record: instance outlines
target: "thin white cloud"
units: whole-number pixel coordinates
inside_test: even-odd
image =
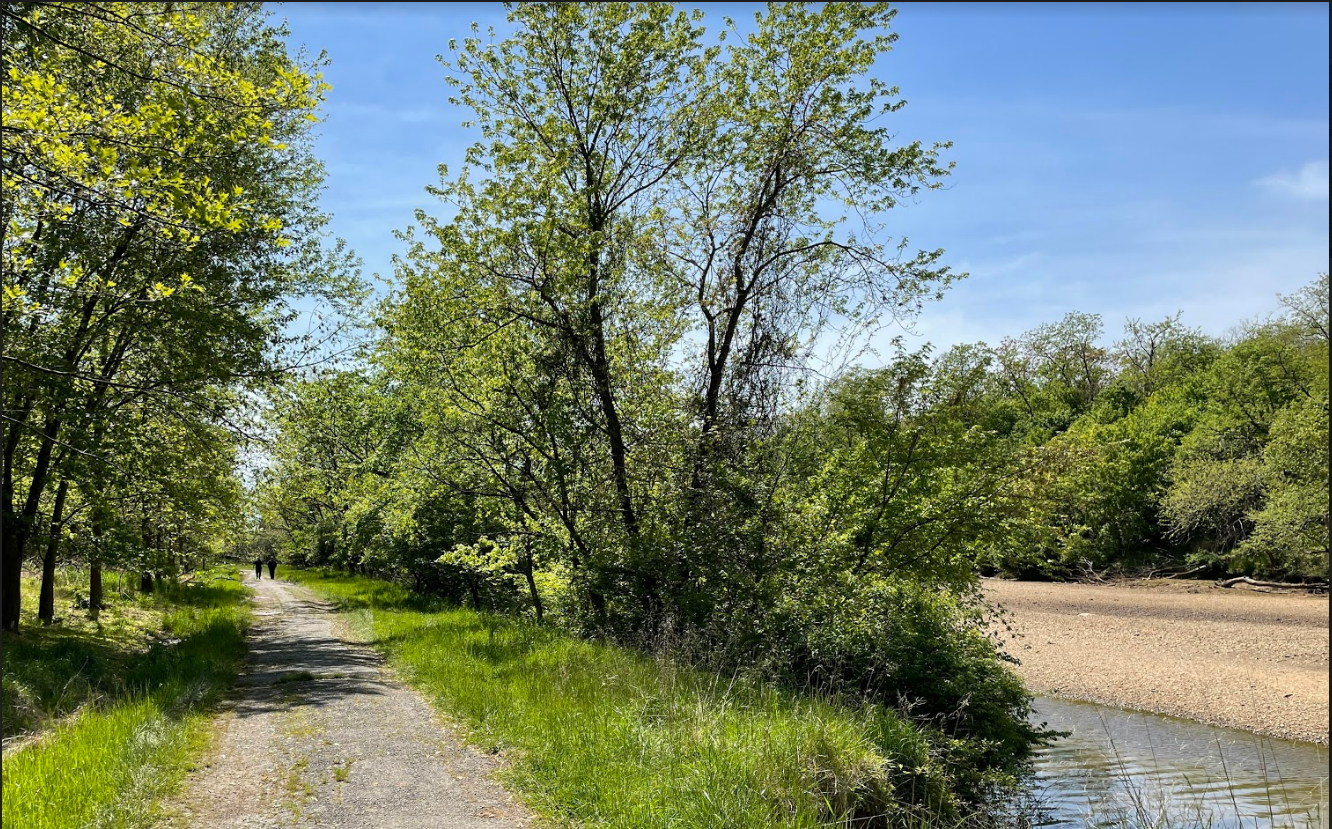
[[[1310,200],[1327,200],[1329,196],[1329,164],[1327,160],[1308,162],[1295,173],[1281,172],[1259,179],[1256,183],[1264,188],[1282,194]]]
[[[1009,274],[1025,272],[1042,260],[1041,253],[1032,251],[1023,253],[1000,262],[979,264],[972,269],[972,274],[981,277],[999,277]]]
[[[1009,245],[1021,243],[1028,243],[1041,240],[1045,238],[1047,234],[1043,231],[1037,230],[1025,230],[1007,234],[1001,234],[992,237],[988,240],[990,244],[999,245]]]
[[[374,104],[363,104],[351,102],[341,102],[334,108],[330,106],[330,115],[346,117],[381,125],[386,121],[407,124],[419,124],[438,120],[442,114],[441,109],[422,107],[391,107]]]

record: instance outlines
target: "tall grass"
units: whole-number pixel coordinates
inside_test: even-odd
[[[153,803],[172,789],[207,743],[209,710],[234,680],[244,654],[249,611],[239,582],[215,581],[205,585],[168,585],[151,597],[127,598],[105,610],[102,630],[79,624],[70,629],[42,631],[31,627],[23,635],[5,638],[5,711],[22,712],[34,732],[27,741],[6,750],[3,760],[3,826],[27,829],[65,829],[69,827],[141,827],[155,822]]]
[[[291,576],[341,604],[359,633],[387,653],[396,669],[466,728],[471,742],[504,750],[512,759],[507,779],[536,810],[588,826],[688,829],[692,827],[791,827],[941,825],[935,818],[951,811],[945,770],[934,760],[926,736],[893,712],[879,707],[848,708],[827,700],[785,693],[761,683],[680,668],[632,651],[595,643],[511,619],[433,604],[395,586],[362,578],[305,571]]]
[[[1095,825],[1116,827],[1120,829],[1326,829],[1328,817],[1318,804],[1300,808],[1283,788],[1279,769],[1268,768],[1263,757],[1262,742],[1255,737],[1255,747],[1264,763],[1261,770],[1266,809],[1247,802],[1243,808],[1237,793],[1244,784],[1234,778],[1225,762],[1225,749],[1218,737],[1216,747],[1222,763],[1225,796],[1234,812],[1227,814],[1188,791],[1160,791],[1145,785],[1130,772],[1131,763],[1122,755],[1108,724],[1102,718],[1102,726],[1112,753],[1119,797],[1098,804],[1094,817]]]
[[[29,737],[90,701],[123,696],[137,667],[151,658],[153,643],[167,637],[164,628],[167,603],[158,597],[109,589],[98,621],[87,618],[86,572],[58,569],[55,576],[56,624],[46,627],[36,622],[39,581],[34,578],[23,578],[22,635],[4,634],[3,722],[5,739]]]

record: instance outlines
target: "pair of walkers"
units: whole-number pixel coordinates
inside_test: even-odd
[[[269,571],[270,579],[275,579],[275,572],[277,564],[277,560],[275,556],[270,556],[267,560],[267,566]],[[265,562],[261,557],[254,560],[255,573],[256,579],[261,579],[263,566]]]

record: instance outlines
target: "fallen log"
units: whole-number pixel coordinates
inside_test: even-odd
[[[1173,578],[1182,578],[1199,573],[1213,566],[1210,562],[1184,571],[1170,574],[1166,577]]]
[[[1241,583],[1251,586],[1271,588],[1286,589],[1327,590],[1329,586],[1327,582],[1317,583],[1297,583],[1277,582],[1256,580],[1246,576],[1225,579],[1217,584],[1223,588],[1229,588]]]
[[[1147,581],[1159,579],[1175,579],[1186,578],[1204,571],[1214,566],[1212,563],[1206,563],[1184,571],[1170,572],[1168,568],[1162,569],[1153,569],[1149,570],[1140,578]]]

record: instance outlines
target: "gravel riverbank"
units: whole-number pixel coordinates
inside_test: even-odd
[[[1021,660],[1017,671],[1033,691],[1173,715],[1287,739],[1327,744],[1329,736],[1329,597],[1219,589],[1205,582],[1129,583],[1123,587],[984,580],[985,597],[1007,612],[1008,629],[999,630],[1009,653]]]

